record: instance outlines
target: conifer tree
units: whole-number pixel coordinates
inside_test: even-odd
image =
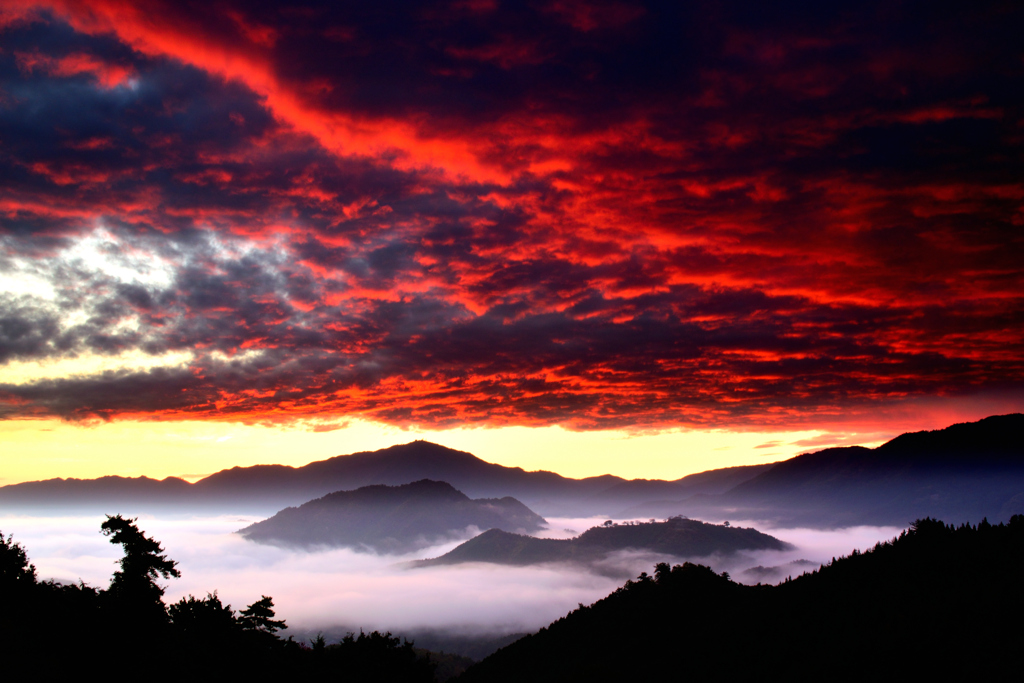
[[[124,518],[120,515],[108,516],[101,526],[101,533],[109,537],[111,543],[123,545],[124,557],[119,561],[120,569],[114,573],[108,593],[116,602],[133,606],[133,611],[140,609],[149,610],[159,606],[160,612],[164,613],[162,598],[165,590],[155,581],[159,578],[178,578],[181,574],[176,568],[176,562],[167,558],[163,553],[164,549],[158,542],[144,535],[135,524],[136,518]]]
[[[240,611],[239,620],[245,629],[273,634],[278,630],[286,628],[286,622],[282,620],[274,620],[273,599],[268,596],[263,596],[260,600]]]

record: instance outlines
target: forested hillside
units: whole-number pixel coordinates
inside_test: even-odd
[[[774,586],[743,586],[701,565],[657,565],[654,576],[643,574],[592,606],[582,606],[543,630],[502,649],[467,671],[460,681],[630,681],[662,678],[665,671],[687,680],[824,679],[992,680],[1005,670],[1019,671],[1024,659],[1020,646],[1024,625],[1019,618],[1024,604],[1024,584],[1019,580],[1024,552],[1024,516],[1016,516],[1007,524],[952,527],[931,519],[920,520],[893,541],[835,560],[816,571]]]
[[[582,606],[541,631],[512,643],[466,671],[460,681],[630,681],[656,677],[667,670],[694,680],[736,680],[770,676],[785,680],[885,678],[991,680],[1024,664],[1019,644],[1023,635],[1024,584],[1019,580],[1024,554],[1024,516],[1017,515],[1006,524],[950,525],[931,519],[919,520],[894,540],[832,561],[818,570],[775,585],[744,586],[699,564],[657,565],[652,577],[645,573],[591,606]],[[276,618],[272,597],[262,596],[238,612],[221,602],[215,592],[165,605],[160,581],[177,577],[176,564],[130,520],[115,515],[104,522],[101,531],[125,551],[107,589],[39,580],[23,546],[0,534],[0,650],[8,674],[42,681],[93,672],[130,680],[279,680],[316,675],[352,681],[432,681],[435,666],[408,643],[378,632],[350,636],[332,646],[319,639],[307,644],[278,637],[284,622]]]

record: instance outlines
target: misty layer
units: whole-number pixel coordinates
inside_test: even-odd
[[[169,556],[177,560],[182,577],[166,583],[168,602],[216,590],[224,604],[244,605],[263,594],[273,595],[279,616],[287,620],[292,633],[315,636],[319,629],[341,636],[350,631],[379,629],[412,636],[425,631],[444,632],[470,638],[536,630],[582,603],[589,604],[614,590],[622,581],[666,559],[651,553],[615,553],[592,570],[580,571],[580,565],[552,564],[521,566],[480,563],[438,566],[409,571],[407,563],[424,557],[441,556],[459,545],[455,542],[403,556],[362,553],[343,548],[314,552],[247,542],[234,532],[240,526],[237,514],[213,517],[163,515],[144,517],[145,528],[164,543]],[[28,548],[41,578],[67,583],[106,584],[118,555],[96,532],[104,515],[65,517],[34,517],[23,514],[0,517],[0,528]],[[842,530],[771,530],[773,535],[796,546],[796,550],[741,553],[729,558],[715,557],[699,560],[748,583],[773,581],[800,574],[804,568],[783,568],[771,577],[748,578],[743,571],[753,567],[780,567],[805,558],[817,566],[854,548],[863,549],[900,533],[900,528],[860,527]],[[553,533],[563,527],[585,529],[604,520],[549,518]]]
[[[425,479],[405,485],[392,487],[381,485],[365,487],[352,491],[339,491],[294,508],[286,508],[268,519],[243,528],[238,533],[253,541],[309,548],[317,546],[367,549],[384,553],[400,554],[435,545],[455,537],[466,537],[468,527],[529,533],[543,528],[547,521],[513,498],[472,500],[449,484]]]

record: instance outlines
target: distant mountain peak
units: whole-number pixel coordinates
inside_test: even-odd
[[[411,483],[391,486],[382,484],[365,486],[352,491],[338,491],[330,493],[318,499],[325,502],[335,502],[355,498],[378,501],[389,500],[404,500],[413,498],[422,499],[456,501],[470,500],[470,498],[447,482],[423,478]]]
[[[405,552],[451,538],[464,538],[470,528],[503,528],[508,530],[537,531],[546,524],[545,520],[514,498],[472,500],[447,482],[428,479],[421,479],[410,483],[395,486],[371,485],[348,491],[337,491],[295,507],[288,507],[267,519],[240,530],[240,534],[253,541],[299,547],[340,546],[384,552]]]

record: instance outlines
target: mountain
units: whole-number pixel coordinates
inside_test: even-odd
[[[157,505],[172,505],[189,497],[193,486],[183,479],[172,477],[158,480],[143,476],[132,478],[116,476],[105,476],[95,479],[55,479],[27,482],[0,487],[0,508],[9,508],[23,506],[42,506],[68,507],[87,506],[99,502],[105,505],[109,513],[109,505],[128,504],[142,500]]]
[[[789,526],[841,527],[866,524],[903,526],[909,520],[929,516],[958,520],[979,519],[1005,520],[1024,511],[1024,414],[989,417],[974,423],[957,424],[941,430],[904,434],[874,449],[859,447],[833,448],[799,456],[779,463],[719,495],[697,495],[671,502],[651,502],[632,507],[621,514],[628,516],[662,516],[670,514],[770,521],[775,524]]]
[[[609,475],[580,479],[570,479],[548,471],[527,472],[520,468],[512,468],[486,462],[469,453],[420,440],[377,451],[338,456],[301,467],[261,466],[223,470],[193,484],[197,494],[210,498],[244,498],[255,496],[300,498],[294,504],[338,490],[349,490],[374,484],[399,485],[426,478],[446,482],[472,497],[497,497],[512,496],[533,507],[536,503],[557,505],[564,501],[588,497],[624,480]]]
[[[545,682],[658,680],[668,675],[685,680],[754,680],[767,677],[780,680],[862,680],[865,676],[885,680],[999,680],[1017,675],[1023,662],[1019,645],[1024,635],[1024,583],[1018,579],[1024,558],[1024,517],[1016,516],[1006,525],[948,526],[934,520],[920,520],[898,538],[863,553],[856,552],[780,585],[741,586],[703,566],[658,564],[653,577],[643,574],[593,605],[580,607],[540,631],[501,649],[465,672],[459,680],[465,683],[518,681]]]
[[[647,551],[674,557],[706,557],[716,553],[727,554],[742,550],[787,550],[790,545],[754,529],[714,525],[683,518],[672,518],[662,522],[608,524],[592,528],[574,539],[542,539],[492,529],[467,541],[441,557],[417,562],[415,566],[431,566],[478,562],[517,565],[525,565],[549,562],[570,562],[589,563],[599,560],[616,551],[627,550]]]
[[[447,482],[474,499],[512,496],[543,516],[611,516],[617,518],[663,518],[676,515],[707,519],[764,520],[776,525],[830,527],[875,524],[905,525],[909,520],[930,515],[959,520],[983,518],[1005,520],[1024,509],[1024,416],[1018,414],[993,417],[936,431],[905,434],[877,448],[831,448],[778,463],[703,472],[674,481],[626,480],[608,475],[575,480],[547,471],[529,472],[486,462],[471,454],[423,441],[330,458],[300,467],[269,465],[224,470],[192,484],[171,477],[162,481],[108,477],[95,480],[53,480],[0,487],[0,510],[85,510],[134,514],[161,508],[193,514],[201,510],[267,515],[340,490],[351,490],[370,485],[402,485],[425,478]]]
[[[341,490],[351,490],[370,485],[400,485],[424,479],[445,481],[473,498],[497,498],[511,496],[546,515],[606,515],[640,501],[702,492],[715,493],[762,471],[757,468],[737,468],[694,475],[673,482],[641,480],[628,481],[609,475],[574,480],[548,471],[532,471],[489,463],[473,455],[425,441],[417,441],[380,450],[337,456],[300,467],[261,465],[223,470],[192,484],[176,478],[163,479],[107,477],[95,480],[57,479],[11,485],[0,488],[0,509],[64,510],[69,508],[111,512],[113,508],[126,513],[170,508],[209,509],[266,514]]]
[[[512,497],[472,500],[446,482],[423,480],[399,486],[373,485],[350,491],[338,491],[296,507],[288,507],[267,519],[238,531],[249,540],[265,543],[309,548],[317,546],[351,547],[379,552],[404,553],[465,535],[468,526],[528,532],[541,530],[546,524],[545,520]]]
[[[743,482],[747,481],[772,468],[776,463],[757,464],[718,469],[697,473],[673,481],[638,479],[617,482],[587,499],[586,503],[599,511],[619,511],[625,507],[645,502],[653,502],[668,499],[677,499],[697,495],[714,495],[723,493]],[[617,518],[631,517],[636,515],[616,515]]]

